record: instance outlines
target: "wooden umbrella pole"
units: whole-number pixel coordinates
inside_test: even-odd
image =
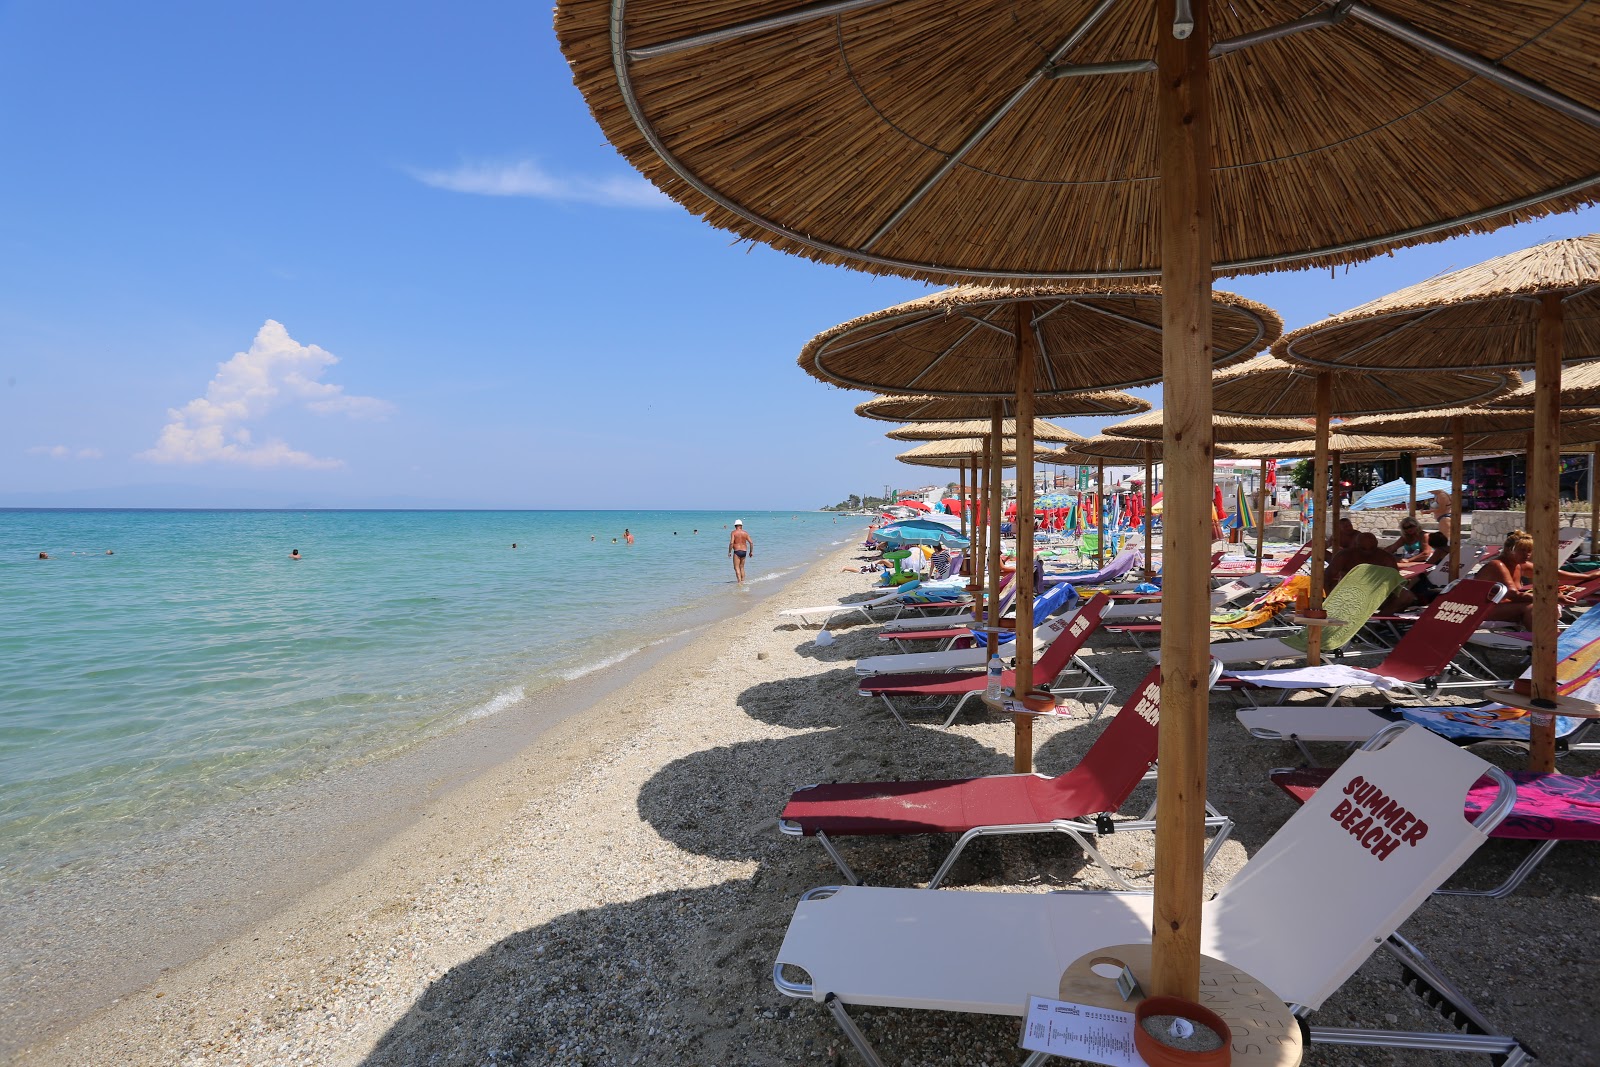
[[[1105,468],[1104,461],[1100,460],[1097,465],[1097,513],[1098,531],[1097,542],[1098,566],[1104,568],[1106,559],[1106,515]]]
[[[1174,36],[1178,0],[1162,0],[1156,5],[1160,244],[1163,294],[1164,460],[1169,467],[1164,512],[1162,679],[1158,743],[1161,759],[1157,798],[1151,994],[1198,1000],[1207,755],[1212,437],[1212,153],[1208,56],[1210,45],[1209,0],[1190,0],[1193,29],[1185,39]]]
[[[1560,395],[1562,371],[1562,306],[1560,293],[1541,293],[1537,329],[1535,377],[1535,417],[1532,450],[1528,456],[1526,517],[1533,542],[1532,698],[1536,701],[1556,699],[1556,650],[1559,613],[1558,578]],[[1528,770],[1547,773],[1555,771],[1554,714],[1534,712],[1530,717],[1530,745]]]
[[[1000,615],[999,600],[1002,581],[1002,561],[1001,527],[1003,503],[1002,471],[1003,467],[1002,404],[998,399],[992,406],[991,429],[988,442],[989,454],[989,495],[987,521],[987,549],[989,560],[990,579],[987,586],[991,608],[987,620],[988,647],[992,652],[998,649]]]
[[[987,491],[988,479],[987,475],[989,447],[987,439],[975,460],[974,480],[975,486],[975,504],[974,531],[976,540],[973,570],[975,591],[980,609],[975,613],[980,623],[986,622],[988,610],[986,599],[989,586],[987,580],[987,526],[988,506]]]
[[[1337,451],[1332,451],[1330,476],[1332,488],[1332,500],[1329,511],[1329,515],[1333,536],[1337,538],[1338,525],[1342,515],[1342,487],[1341,454]],[[1336,539],[1335,544],[1336,551],[1338,546]]]
[[[1143,444],[1145,476],[1143,489],[1144,501],[1144,572],[1147,579],[1154,577],[1154,568],[1152,556],[1152,534],[1153,518],[1151,507],[1153,499],[1152,490],[1153,464],[1153,446],[1149,441]]]
[[[1410,455],[1409,460],[1409,479],[1408,506],[1409,516],[1412,520],[1416,520],[1417,510],[1416,483],[1417,479],[1417,465],[1415,455]]]
[[[1033,688],[1033,604],[1034,516],[1033,455],[1034,372],[1037,357],[1031,303],[1024,301],[1016,305],[1017,354],[1015,419],[1016,428],[1017,512],[1016,523],[1016,580],[1015,692],[1019,698],[1029,695]],[[1014,769],[1016,773],[1032,772],[1032,714],[1014,715]]]
[[[1600,492],[1597,492],[1596,472],[1600,465],[1600,444],[1596,444],[1592,450],[1589,478],[1589,492],[1591,508],[1590,543],[1590,559],[1600,557]]]
[[[1316,375],[1316,435],[1313,478],[1313,523],[1309,599],[1310,608],[1318,611],[1322,608],[1327,552],[1327,538],[1330,526],[1327,504],[1329,483],[1329,437],[1332,408],[1332,380],[1330,372],[1322,371]],[[1307,627],[1307,663],[1313,666],[1320,665],[1321,626]]]
[[[957,497],[960,510],[959,528],[963,537],[967,537],[968,521],[966,502],[966,482],[967,462],[963,458],[958,471],[958,490]]]
[[[1264,535],[1266,520],[1266,492],[1268,459],[1264,458],[1260,462],[1258,491],[1257,496],[1258,508],[1256,518],[1256,534],[1255,573],[1259,574],[1263,571]]]
[[[1465,430],[1461,417],[1452,417],[1452,505],[1451,509],[1449,578],[1453,581],[1460,577],[1461,565]]]

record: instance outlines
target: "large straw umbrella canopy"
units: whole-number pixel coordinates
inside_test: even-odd
[[[665,0],[561,0],[555,26],[576,82],[610,141],[660,188],[712,224],[817,260],[942,282],[1162,276],[1168,464],[1181,470],[1163,521],[1183,542],[1166,556],[1152,992],[1198,999],[1209,612],[1204,468],[1209,449],[1212,274],[1360,260],[1393,248],[1590,203],[1600,182],[1600,113],[1586,102],[1599,97],[1600,5],[1464,0],[1442,13],[1422,0],[1393,0],[1386,11],[1352,0],[1325,9],[1279,0],[1215,6],[1205,0],[938,3],[934,0],[710,0],[693,6]]]
[[[945,421],[981,419],[987,422],[998,402],[1003,420],[1014,420],[1015,397],[991,398],[972,396],[935,397],[920,395],[887,395],[857,405],[853,411],[862,417],[894,422]],[[1095,391],[1066,394],[1051,394],[1034,397],[1035,416],[1045,418],[1093,415],[1122,416],[1150,410],[1150,403],[1125,393],[1109,391]]]
[[[1075,0],[1025,5],[993,0],[954,5],[926,0],[762,0],[560,0],[555,27],[577,84],[610,142],[663,191],[715,226],[823,262],[932,280],[1147,276],[1160,270],[1158,92],[1158,47],[1174,38],[1203,38],[1215,111],[1213,207],[1236,224],[1217,227],[1207,257],[1226,273],[1269,270],[1279,263],[1345,264],[1395,247],[1567,209],[1592,200],[1600,151],[1593,56],[1600,52],[1600,9],[1552,0],[1466,0],[1445,10],[1419,0],[1323,6],[1272,0],[1194,10],[1187,25],[1166,6]]]
[[[889,431],[884,435],[893,441],[937,441],[964,438],[981,437],[990,433],[991,425],[988,420],[971,419],[945,422],[919,422]],[[1073,444],[1083,440],[1083,436],[1041,419],[1034,419],[1032,431],[1033,440],[1061,444]],[[1016,420],[1002,420],[1002,435],[1006,438],[1016,438]]]
[[[1562,406],[1570,408],[1600,408],[1600,363],[1586,363],[1563,368],[1560,395]],[[1505,408],[1532,410],[1535,405],[1536,383],[1528,382],[1512,392],[1490,402],[1487,406],[1494,408]]]
[[[1104,435],[1095,435],[1060,449],[1050,450],[1048,454],[1052,462],[1062,463],[1107,462],[1143,462],[1147,455],[1157,463],[1163,460],[1163,442],[1159,439],[1145,439]],[[1236,458],[1240,453],[1239,446],[1217,444],[1212,453],[1218,458]]]
[[[1037,396],[1097,388],[1126,388],[1162,380],[1162,292],[1156,285],[1129,285],[1112,288],[1037,285],[1021,287],[958,286],[854,319],[815,336],[803,349],[798,362],[809,373],[834,384],[883,392],[915,392],[928,395],[1007,396],[1016,393],[1017,307],[1025,305],[1037,363],[1032,376]],[[1272,309],[1232,293],[1213,292],[1213,364],[1220,367],[1262,351],[1282,330],[1281,318]]]

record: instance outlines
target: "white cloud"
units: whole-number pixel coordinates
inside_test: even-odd
[[[41,445],[29,447],[26,451],[28,455],[43,456],[58,460],[62,460],[74,458],[81,459],[99,459],[103,457],[103,452],[99,449],[91,447],[84,447],[76,448],[59,445]]]
[[[341,386],[319,380],[338,359],[316,345],[302,345],[292,339],[280,323],[267,319],[249,349],[220,364],[204,395],[168,412],[169,420],[154,447],[136,457],[157,463],[231,463],[260,468],[287,467],[326,469],[343,466],[343,460],[313,456],[273,437],[258,445],[249,426],[276,410],[297,407],[319,415],[344,414],[357,418],[378,418],[393,408],[385,401],[371,397],[346,395]]]
[[[657,208],[670,206],[670,200],[650,183],[638,176],[618,177],[559,176],[550,173],[532,160],[503,163],[465,163],[451,171],[411,170],[413,177],[430,186],[457,192],[494,196],[515,196],[612,207]]]

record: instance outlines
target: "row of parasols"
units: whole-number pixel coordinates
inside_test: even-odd
[[[960,288],[855,321],[817,338],[802,357],[821,376],[847,386],[936,398],[928,404],[1005,401],[1003,412],[911,405],[910,419],[977,418],[1015,417],[1019,494],[1032,498],[1033,423],[1067,398],[1162,381],[1166,408],[1159,435],[1165,470],[1162,672],[1152,992],[1198,997],[1207,712],[1209,549],[1215,369],[1259,353],[1278,337],[1279,319],[1266,308],[1211,290],[1214,276],[1354,263],[1407,245],[1475,233],[1595,202],[1600,193],[1600,5],[1544,0],[1464,0],[1445,6],[1411,0],[1213,4],[1206,0],[814,0],[557,0],[555,29],[577,85],[609,141],[667,195],[713,226],[824,263],[950,285],[1015,284],[1010,290]],[[1561,364],[1598,358],[1594,244],[1571,242],[1429,281],[1278,341],[1287,370],[1265,378],[1247,415],[1300,418],[1423,409],[1423,417],[1497,396],[1499,371],[1536,366],[1529,522],[1536,544],[1536,594],[1550,623],[1535,634],[1534,697],[1554,697],[1555,469],[1562,432]],[[1016,725],[1018,761],[1032,749],[1028,719]],[[1032,653],[1018,625],[1019,685]],[[1328,437],[1317,436],[1318,476],[1325,479]],[[1459,446],[1469,426],[1438,426]],[[1528,419],[1500,426],[1526,436]]]

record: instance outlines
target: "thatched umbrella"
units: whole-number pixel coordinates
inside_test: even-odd
[[[1559,423],[1575,414],[1562,411],[1562,364],[1600,360],[1600,234],[1543,244],[1421,282],[1284,337],[1279,354],[1299,362],[1332,369],[1373,366],[1419,370],[1535,367],[1532,446],[1528,461],[1528,527],[1534,539],[1534,649],[1531,694],[1536,710],[1531,720],[1530,769],[1547,772],[1554,767],[1554,717],[1541,709],[1554,709],[1558,607],[1556,545],[1558,527]]]
[[[818,335],[804,346],[797,361],[804,370],[830,384],[887,392],[998,400],[1014,396],[1017,431],[1017,691],[1024,696],[1032,691],[1033,442],[1031,436],[1037,397],[1125,387],[1160,380],[1163,368],[1162,293],[1152,285],[1115,284],[1104,287],[1058,284],[1011,287],[960,286],[849,320]],[[1281,330],[1281,320],[1270,307],[1218,290],[1207,305],[1219,341],[1205,353],[1216,366],[1249,357],[1274,341]],[[1032,770],[1032,716],[1015,715],[1014,766],[1019,773]],[[999,508],[989,519],[991,588],[999,588]],[[1002,408],[991,409],[991,437],[1000,437]],[[1000,481],[991,456],[991,486]]]
[[[997,287],[959,286],[854,319],[815,336],[800,353],[800,366],[817,377],[839,385],[882,392],[912,392],[933,396],[1014,396],[1014,369],[1020,341],[1017,308],[1029,307],[1024,333],[1036,350],[1035,394],[1044,395],[1099,388],[1129,388],[1161,381],[1162,294],[1159,286],[1126,284],[1112,288],[1054,285]],[[1220,290],[1213,293],[1213,366],[1224,366],[1262,351],[1283,329],[1280,317],[1264,305]]]
[[[1246,417],[1315,418],[1317,440],[1328,439],[1333,418],[1415,411],[1429,407],[1470,405],[1504,395],[1522,382],[1514,371],[1492,370],[1465,371],[1422,377],[1375,367],[1354,368],[1339,374],[1287,362],[1268,355],[1218,371],[1213,380],[1215,411]],[[1340,449],[1327,446],[1315,450],[1312,498],[1318,511],[1311,538],[1313,559],[1325,559],[1327,531],[1337,523],[1340,495],[1334,491],[1327,521],[1319,514],[1329,499],[1329,483],[1338,479]],[[1320,568],[1312,568],[1309,596],[1312,609],[1321,609],[1324,577]],[[1320,658],[1320,632],[1313,630],[1307,659],[1315,664]],[[1416,514],[1413,488],[1410,512]]]
[[[1178,481],[1166,498],[1167,563],[1152,992],[1198,998],[1208,635],[1206,453],[1209,445],[1211,274],[1358,261],[1389,249],[1571,208],[1595,199],[1600,126],[1591,58],[1600,48],[1600,8],[1546,0],[1461,0],[1446,19],[1422,0],[1392,0],[1388,12],[1351,0],[1307,14],[1305,4],[1274,0],[1216,7],[1206,0],[937,3],[933,0],[708,1],[690,6],[671,0],[560,0],[555,27],[577,83],[610,141],[658,186],[712,224],[817,260],[941,281],[1162,275],[1168,462]]]

